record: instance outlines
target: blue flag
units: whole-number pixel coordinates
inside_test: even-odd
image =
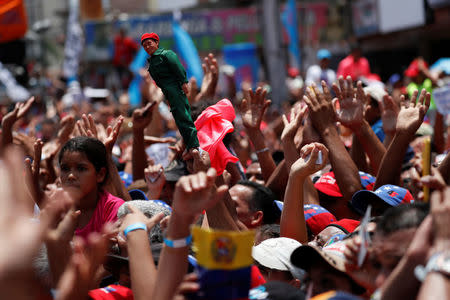
[[[175,19],[173,19],[172,26],[174,37],[176,51],[179,56],[181,61],[185,63],[187,75],[188,79],[194,76],[197,81],[198,86],[200,86],[203,78],[203,73],[202,64],[198,54],[198,52],[190,36],[181,26]]]
[[[142,46],[140,49],[137,53],[132,61],[129,66],[130,71],[134,74],[134,77],[130,84],[128,90],[130,106],[134,107],[138,106],[141,102],[141,98],[140,85],[142,79],[139,73],[139,69],[145,67],[148,55]]]
[[[296,0],[288,0],[282,13],[281,18],[283,25],[285,28],[289,38],[289,43],[288,47],[289,53],[289,65],[296,68],[300,69],[301,62],[299,42],[297,15]]]

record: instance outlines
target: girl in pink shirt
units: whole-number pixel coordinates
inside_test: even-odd
[[[63,189],[69,191],[76,201],[76,207],[81,213],[78,219],[78,224],[75,234],[85,238],[92,232],[100,232],[105,223],[117,221],[117,210],[125,201],[116,197],[104,190],[102,186],[106,181],[108,175],[107,160],[107,152],[103,143],[97,139],[88,137],[80,136],[69,140],[62,148],[59,154],[58,160],[61,169],[59,178],[62,185]]]

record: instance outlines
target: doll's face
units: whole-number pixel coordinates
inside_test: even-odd
[[[145,51],[150,55],[151,55],[158,49],[159,43],[159,42],[155,40],[150,38],[151,39],[146,39],[142,44],[144,48]]]

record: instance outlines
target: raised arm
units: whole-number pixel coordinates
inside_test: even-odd
[[[318,142],[304,146],[301,150],[300,158],[294,163],[290,169],[289,177],[285,195],[283,208],[280,225],[280,236],[287,237],[297,240],[301,243],[308,243],[308,237],[303,207],[304,204],[303,189],[305,179],[310,175],[323,168],[327,164],[328,151],[326,147]],[[323,158],[321,164],[316,163],[319,151],[321,151]]]
[[[196,97],[195,101],[197,102],[204,99],[211,99],[214,97],[218,81],[219,73],[219,69],[217,61],[213,54],[209,53],[204,59],[204,63],[202,65],[204,75],[200,92]]]
[[[271,155],[270,151],[266,146],[263,134],[260,129],[260,125],[265,112],[271,103],[271,101],[266,98],[267,91],[259,87],[254,93],[250,88],[248,91],[249,95],[248,99],[243,99],[241,105],[241,113],[243,124],[250,139],[255,149],[262,171],[263,178],[267,182],[270,176],[276,167],[275,163]]]
[[[147,103],[147,105],[143,108],[135,109],[133,113],[133,137],[132,160],[132,170],[133,180],[144,179],[145,175],[144,169],[147,164],[147,156],[145,152],[144,132],[145,128],[149,125],[152,119],[152,112],[155,106],[155,102]]]
[[[134,299],[138,300],[145,299],[149,299],[155,289],[156,281],[156,268],[148,240],[148,236],[147,231],[149,231],[157,224],[161,221],[164,216],[162,212],[149,219],[140,211],[131,205],[127,204],[130,212],[124,218],[120,229],[126,238],[127,244],[127,249],[129,260],[129,264],[130,274]],[[147,225],[139,228],[143,230],[130,230],[132,227],[138,225]]]
[[[17,103],[14,109],[3,117],[2,122],[2,126],[1,143],[0,152],[2,153],[7,146],[13,142],[13,138],[12,129],[16,121],[23,117],[27,114],[31,107],[35,99],[36,98],[32,97],[25,102]]]
[[[339,100],[340,108],[337,112],[337,118],[341,123],[343,125],[351,129],[369,157],[372,169],[375,173],[377,172],[383,156],[386,150],[371,128],[369,123],[365,120],[364,116],[366,97],[360,80],[357,84],[356,93],[354,91],[352,79],[349,75],[346,80],[341,76],[339,79],[339,87],[335,84],[333,84],[333,88]]]
[[[378,174],[377,173],[374,189],[386,184],[392,184],[399,185],[402,162],[409,144],[413,139],[415,133],[422,123],[430,104],[430,94],[424,88],[420,94],[418,102],[415,102],[419,91],[415,91],[410,101],[406,102],[403,95],[401,99],[401,108],[398,117],[395,135],[388,149],[383,158]]]
[[[390,95],[385,95],[382,100],[380,107],[381,111],[381,117],[383,124],[383,130],[385,134],[385,138],[383,142],[386,149],[390,144],[395,134],[396,129],[396,125],[399,111],[399,108]]]
[[[185,239],[190,236],[190,226],[195,220],[197,215],[215,204],[217,200],[226,189],[226,187],[220,187],[216,192],[220,194],[214,194],[213,186],[216,176],[216,171],[212,168],[206,173],[202,172],[195,174],[183,177],[177,182],[174,195],[173,204],[173,211],[169,223],[165,237],[166,241],[171,241]],[[165,283],[154,291],[152,299],[167,300],[171,300],[175,294],[178,286],[181,282],[187,270],[187,258],[189,245],[178,247],[169,247],[166,242],[162,250],[158,267],[157,278],[157,282]],[[146,280],[144,277],[138,280]]]
[[[337,206],[336,215],[339,218],[347,216],[351,213],[347,203],[355,192],[362,189],[358,170],[342,142],[335,126],[336,117],[331,100],[331,95],[325,82],[322,82],[324,94],[320,92],[314,84],[307,91],[307,96],[303,97],[309,108],[309,113],[314,127],[322,138],[326,146],[329,150],[329,157],[337,183],[343,196],[341,204]]]

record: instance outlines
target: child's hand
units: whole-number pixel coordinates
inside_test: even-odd
[[[322,169],[326,165],[328,156],[328,150],[323,144],[317,143],[313,143],[303,146],[300,152],[300,158],[291,166],[290,176],[292,176],[304,178]],[[322,161],[318,163],[319,151],[321,152],[322,157]]]

